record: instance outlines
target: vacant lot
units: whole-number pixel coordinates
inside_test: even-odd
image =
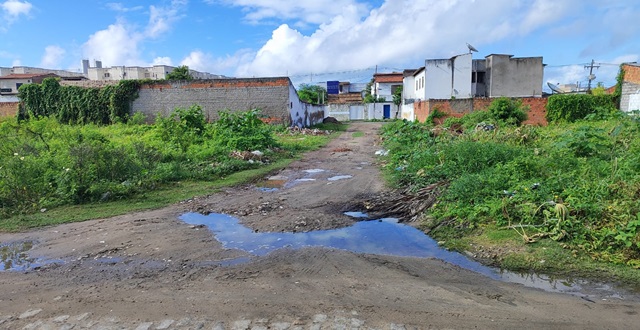
[[[640,321],[638,297],[606,298],[594,296],[587,299],[569,295],[550,293],[497,281],[437,260],[360,254],[323,248],[283,249],[262,257],[255,257],[244,251],[225,249],[207,228],[185,224],[177,217],[186,212],[234,214],[243,224],[257,232],[296,232],[345,227],[356,221],[343,214],[385,190],[375,159],[378,123],[354,123],[346,132],[322,149],[308,154],[272,178],[278,190],[258,189],[254,185],[236,187],[162,209],[51,227],[24,233],[0,234],[1,243],[26,241],[35,242],[29,256],[54,261],[34,270],[0,273],[0,328],[103,328],[109,329],[204,328],[240,328],[271,329],[336,327],[361,328],[493,328],[595,328],[635,328]],[[249,257],[250,262],[228,265],[220,264],[241,256]],[[332,181],[327,178],[343,175],[353,177]],[[311,175],[303,170],[323,169]]]

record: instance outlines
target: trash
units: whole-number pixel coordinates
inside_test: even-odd
[[[475,130],[477,131],[481,130],[486,131],[491,131],[496,129],[495,125],[486,123],[484,122],[482,122],[477,124]]]
[[[253,151],[250,153],[258,157],[262,157],[264,154],[264,153],[258,150],[254,150],[256,151]]]
[[[387,156],[389,152],[388,150],[382,149],[377,151],[376,150],[375,155],[382,156]]]

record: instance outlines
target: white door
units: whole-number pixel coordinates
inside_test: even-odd
[[[349,111],[349,119],[352,120],[363,120],[364,118],[364,106],[359,105],[357,106],[351,105]]]

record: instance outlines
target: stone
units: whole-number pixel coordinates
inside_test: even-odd
[[[23,319],[31,317],[36,315],[42,311],[42,309],[31,309],[33,310],[29,310],[23,313],[17,318],[22,319]]]
[[[240,320],[233,322],[232,329],[235,330],[248,330],[251,323],[251,321],[249,320]]]
[[[66,321],[71,316],[67,315],[62,315],[57,317],[56,317],[52,320],[57,323],[62,323]]]
[[[159,330],[165,329],[167,329],[176,321],[169,319],[165,319],[167,320],[164,320],[155,328]]]
[[[149,330],[153,323],[151,322],[145,322],[140,324],[134,329],[137,330]]]

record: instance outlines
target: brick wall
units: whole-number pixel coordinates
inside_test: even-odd
[[[622,111],[626,111],[637,110],[629,108],[634,106],[630,105],[631,95],[636,94],[640,91],[640,66],[626,64],[623,65],[624,75],[624,80],[622,86],[621,96],[620,103],[620,108]]]
[[[485,110],[491,103],[495,99],[491,98],[475,98],[471,99],[432,99],[424,101],[414,102],[414,113],[417,120],[423,122],[427,119],[431,112],[436,109],[447,114],[447,117],[460,117],[472,111]],[[519,98],[525,106],[529,106],[528,118],[523,124],[536,125],[547,125],[546,117],[546,110],[547,98],[533,97],[527,98]]]
[[[640,66],[636,65],[632,65],[627,64],[623,65],[624,75],[624,82],[628,82],[636,84],[640,84]]]
[[[289,92],[291,84],[289,78],[260,78],[258,79],[229,79],[171,82],[153,83],[141,86],[138,98],[132,103],[132,112],[140,112],[146,115],[148,121],[154,121],[158,113],[167,116],[176,108],[187,108],[195,104],[202,107],[208,121],[217,120],[219,112],[224,110],[235,111],[244,111],[254,109],[261,109],[261,114],[270,117],[270,121],[285,122],[290,122],[290,103]]]
[[[13,117],[17,115],[19,102],[0,102],[0,118]]]

